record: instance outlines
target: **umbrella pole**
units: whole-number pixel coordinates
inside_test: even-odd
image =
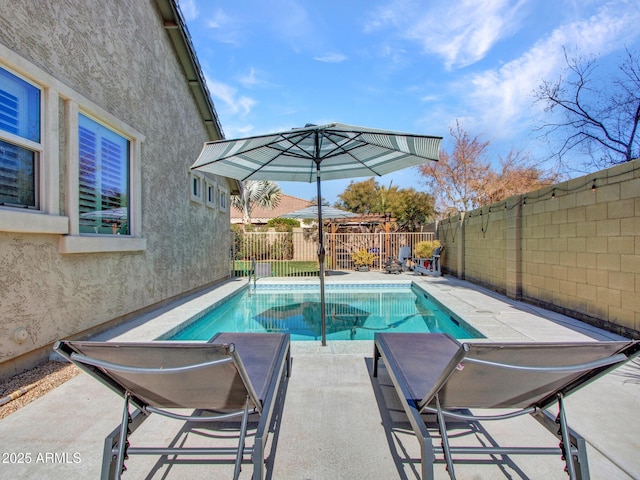
[[[326,320],[325,297],[325,287],[324,268],[325,254],[323,234],[321,198],[320,162],[316,160],[317,176],[318,215],[318,224],[319,244],[318,253],[319,267],[320,289],[321,317],[321,324],[322,346],[326,346]]]

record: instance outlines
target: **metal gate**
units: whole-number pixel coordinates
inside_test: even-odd
[[[302,231],[288,232],[254,232],[232,233],[232,276],[248,276],[253,273],[254,267],[256,276],[274,276],[281,277],[318,276],[317,247],[317,232],[313,229],[306,229]],[[416,244],[422,241],[430,241],[434,239],[434,234],[429,232],[382,233],[325,233],[326,270],[353,270],[354,266],[351,257],[352,253],[364,249],[374,254],[376,258],[372,270],[381,270],[388,259],[392,257],[397,258],[402,247],[407,246],[412,253]]]

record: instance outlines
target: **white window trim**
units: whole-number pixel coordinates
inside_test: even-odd
[[[218,196],[219,200],[223,194],[225,199],[224,206],[222,203],[224,202],[219,201],[218,203],[220,211],[226,212],[229,208],[229,204],[230,200],[229,191],[228,189],[221,186],[218,186],[218,192],[219,192]]]
[[[59,200],[60,196],[59,179],[60,172],[59,143],[59,109],[60,83],[41,69],[32,64],[4,46],[0,44],[0,66],[10,72],[39,88],[41,92],[41,140],[34,150],[38,152],[38,187],[39,208],[35,210],[24,210],[8,207],[0,207],[0,231],[7,232],[26,233],[63,234],[69,233],[69,218],[60,214]],[[11,135],[3,131],[3,138],[11,139]],[[19,144],[25,144],[25,139],[19,139]],[[29,142],[29,148],[34,147]]]
[[[0,207],[0,232],[60,234],[59,253],[73,253],[141,251],[146,249],[146,240],[141,237],[141,145],[145,140],[144,135],[124,123],[40,68],[0,43],[0,66],[41,88],[41,144],[39,184],[40,210],[25,210]],[[78,188],[78,121],[77,116],[79,111],[85,112],[129,139],[130,143],[130,223],[130,236],[116,235],[79,235]],[[63,127],[66,140],[64,159],[66,167],[65,190],[65,209],[69,216],[62,215],[60,209],[60,131]],[[60,99],[64,100],[66,125],[60,124]]]
[[[217,201],[218,190],[215,182],[209,179],[205,178],[205,186],[204,191],[205,203],[207,207],[211,208],[215,208],[218,202]],[[212,189],[213,193],[212,196],[212,200],[209,199],[209,189]]]
[[[70,234],[59,239],[59,252],[64,253],[78,253],[132,251],[146,250],[146,240],[141,237],[141,144],[144,140],[143,135],[139,133],[115,117],[98,107],[85,101],[81,106],[75,101],[68,98],[65,102],[65,113],[67,138],[65,155],[67,163],[66,190],[69,194],[65,196],[66,200],[66,209],[69,213]],[[79,229],[79,168],[78,117],[80,113],[104,125],[129,140],[130,176],[129,221],[130,235],[102,235],[80,234]]]
[[[190,172],[189,182],[190,200],[203,205],[205,196],[204,195],[205,177],[199,172]],[[194,182],[197,182],[198,188],[198,192],[194,194]]]

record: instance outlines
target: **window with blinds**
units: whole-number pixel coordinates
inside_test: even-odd
[[[129,223],[129,141],[111,130],[80,113],[79,118],[79,199],[80,233],[107,234],[130,234]]]
[[[39,208],[38,201],[38,168],[39,154],[41,150],[40,117],[41,113],[40,98],[40,92],[38,88],[4,69],[0,67],[0,205],[4,206],[26,208]]]

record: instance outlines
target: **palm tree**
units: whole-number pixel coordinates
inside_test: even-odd
[[[241,195],[231,196],[231,204],[243,213],[243,224],[247,225],[251,223],[251,214],[255,207],[259,206],[265,208],[272,209],[276,207],[279,203],[282,193],[281,189],[277,183],[273,181],[255,181],[250,180],[242,182]]]

